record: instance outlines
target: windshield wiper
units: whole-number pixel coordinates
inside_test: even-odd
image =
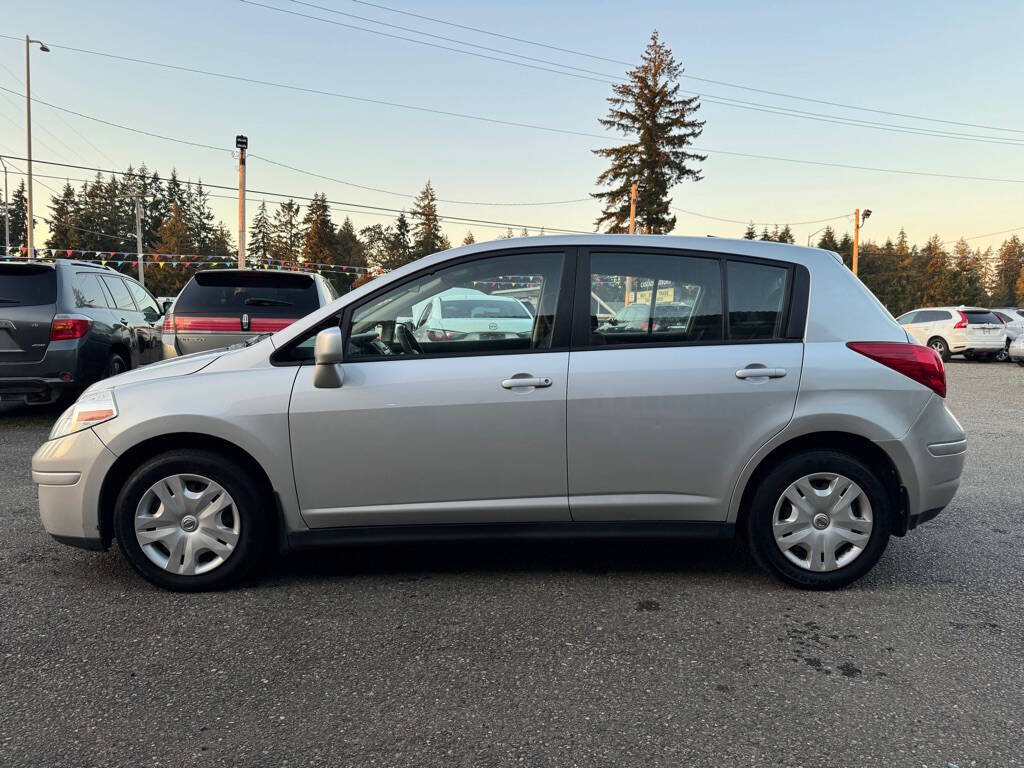
[[[279,299],[260,297],[253,297],[245,299],[244,304],[250,306],[293,306],[292,302]]]

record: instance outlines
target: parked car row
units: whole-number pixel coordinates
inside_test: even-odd
[[[98,380],[167,358],[243,343],[281,329],[338,297],[330,283],[318,274],[277,271],[210,270],[197,273],[177,297],[156,298],[133,278],[95,263],[61,259],[50,262],[0,262],[0,400],[42,405],[77,393]]]
[[[915,309],[896,318],[912,338],[934,349],[945,362],[955,355],[961,355],[966,359],[994,360],[1003,361],[1011,359],[1011,343],[1024,332],[1024,308],[1003,308],[993,309],[961,306],[957,307],[938,307]]]

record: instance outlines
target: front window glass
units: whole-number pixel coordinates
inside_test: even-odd
[[[444,354],[498,353],[550,349],[563,262],[562,254],[516,254],[478,260],[443,268],[384,293],[354,311],[346,351],[347,359],[368,359],[397,355],[404,356]],[[536,316],[529,311],[527,304],[537,309]]]
[[[591,257],[590,325],[592,346],[721,341],[723,337],[722,318],[721,273],[718,260],[686,256],[634,253],[627,254],[595,253]]]

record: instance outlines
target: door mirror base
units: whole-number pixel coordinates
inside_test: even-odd
[[[318,363],[314,365],[313,382],[314,388],[340,388],[344,380],[344,370],[340,365],[326,363],[322,364]]]

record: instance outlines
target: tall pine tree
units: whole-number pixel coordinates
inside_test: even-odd
[[[302,227],[304,234],[301,254],[304,261],[315,264],[320,263],[335,263],[335,239],[336,235],[335,226],[330,217],[330,211],[325,195],[314,194],[302,222]]]
[[[757,233],[753,222],[750,222],[747,226],[742,239],[753,240],[757,239]]]
[[[271,257],[277,259],[295,260],[300,254],[302,235],[300,223],[300,206],[291,199],[286,202],[280,204],[278,209],[274,214],[272,224]]]
[[[50,235],[46,242],[46,248],[73,249],[78,247],[78,239],[79,229],[77,225],[78,207],[75,191],[68,181],[66,182],[60,195],[51,197],[49,222]]]
[[[642,58],[642,63],[627,73],[628,82],[612,85],[613,95],[607,99],[610,109],[607,117],[599,120],[603,127],[629,136],[630,142],[593,151],[610,162],[610,166],[597,179],[597,184],[610,188],[592,195],[603,202],[603,212],[596,222],[598,229],[605,225],[609,232],[628,232],[631,185],[637,183],[636,221],[639,231],[658,234],[670,232],[675,227],[676,217],[671,214],[669,192],[674,185],[684,180],[699,181],[702,177],[697,165],[707,157],[686,150],[703,131],[704,121],[694,120],[692,116],[700,108],[699,97],[680,98],[678,81],[684,70],[654,31]]]
[[[412,233],[413,243],[411,248],[415,259],[437,252],[449,249],[452,246],[442,231],[438,215],[436,194],[429,180],[415,201],[411,212],[414,222]]]
[[[247,259],[250,265],[265,265],[269,254],[272,236],[272,226],[267,214],[266,201],[260,203],[251,225],[247,242]]]

